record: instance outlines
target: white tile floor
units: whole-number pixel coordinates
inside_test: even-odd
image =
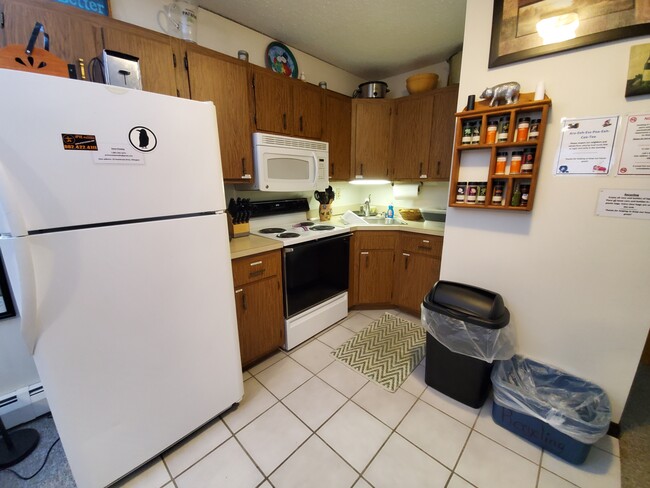
[[[620,461],[617,440],[606,436],[593,447],[584,465],[576,467],[561,460],[496,425],[491,418],[491,399],[479,411],[463,405],[428,387],[424,381],[424,364],[419,365],[396,393],[389,393],[332,358],[330,351],[382,315],[383,311],[351,312],[348,318],[288,354],[280,352],[245,373],[245,396],[238,409],[223,415],[189,439],[161,456],[119,485],[131,488],[222,488],[346,487],[363,488],[371,487],[522,488],[621,488]],[[388,310],[410,320],[419,322],[419,318]]]

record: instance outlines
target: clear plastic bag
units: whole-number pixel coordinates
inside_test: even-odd
[[[494,401],[501,406],[540,419],[559,431],[584,444],[593,444],[607,433],[611,419],[611,405],[605,392],[598,386],[585,380],[570,375],[562,371],[517,355],[509,360],[499,362],[493,370],[491,378],[493,383]]]
[[[496,360],[510,359],[515,353],[515,335],[514,330],[510,325],[497,329],[493,329],[469,323],[428,309],[423,305],[421,309],[421,321],[426,330],[443,345],[453,352],[482,360],[490,363]]]

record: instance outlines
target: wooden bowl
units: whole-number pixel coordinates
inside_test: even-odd
[[[421,73],[410,76],[406,81],[406,84],[409,94],[414,94],[421,93],[435,89],[437,86],[439,76],[435,73]]]
[[[421,219],[422,217],[421,213],[419,209],[399,209],[400,216],[405,220],[410,221],[417,221]]]

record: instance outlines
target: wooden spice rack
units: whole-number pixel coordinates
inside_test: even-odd
[[[534,93],[522,93],[517,104],[489,107],[489,101],[477,101],[474,110],[466,110],[456,113],[456,125],[453,160],[450,183],[449,206],[453,207],[521,211],[532,211],[541,159],[543,144],[551,100],[545,96],[543,100],[534,100]],[[458,181],[474,181],[486,183],[485,203],[461,203],[456,200]],[[529,148],[534,149],[535,153],[532,172],[528,173],[510,174],[510,162],[513,151],[520,151]],[[538,139],[515,142],[518,120],[523,117],[540,118]],[[506,142],[486,143],[487,124],[502,117],[509,117],[509,128]],[[463,127],[466,122],[480,122],[480,142],[476,144],[462,144]],[[511,205],[513,193],[516,186],[529,184],[528,202],[524,205]],[[497,152],[508,152],[508,162],[505,174],[496,174],[496,166]],[[504,185],[502,202],[498,204],[491,203],[496,182]],[[471,166],[472,175],[469,180],[464,176],[459,180],[463,167],[464,158],[468,162],[467,166]],[[479,172],[482,176],[476,176]]]

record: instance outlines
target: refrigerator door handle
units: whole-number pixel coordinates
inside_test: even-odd
[[[33,355],[35,350],[38,339],[39,333],[37,322],[37,309],[36,290],[34,266],[29,242],[24,238],[12,239],[11,238],[14,264],[12,274],[8,261],[12,256],[5,256],[5,264],[7,265],[9,278],[11,284],[14,297],[20,318],[20,323],[21,333],[27,346],[29,353]]]

